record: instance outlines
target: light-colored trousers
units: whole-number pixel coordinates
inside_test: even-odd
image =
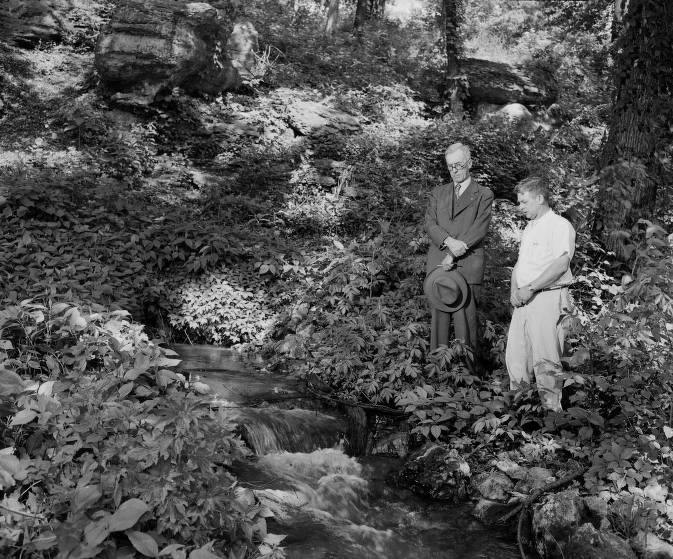
[[[506,364],[510,380],[510,389],[516,389],[524,382],[530,384],[534,375],[542,403],[548,409],[557,411],[561,409],[561,396],[563,381],[559,374],[562,370],[561,359],[563,352],[565,336],[564,319],[570,307],[568,288],[537,293],[526,305],[514,309],[509,329],[506,350]]]

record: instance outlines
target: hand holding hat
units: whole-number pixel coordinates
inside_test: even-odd
[[[445,270],[441,265],[429,273],[424,282],[424,291],[432,308],[445,312],[454,312],[464,307],[468,302],[470,295],[470,291],[465,279],[459,271],[455,269],[451,270]]]

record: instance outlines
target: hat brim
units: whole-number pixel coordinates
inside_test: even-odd
[[[428,274],[425,279],[423,288],[430,305],[434,309],[446,312],[454,312],[459,310],[465,306],[469,300],[470,292],[469,287],[464,277],[459,271],[455,269],[447,271],[440,267],[437,267]],[[441,297],[438,281],[440,281],[441,287],[445,287],[455,285],[456,297],[454,301],[448,302]]]

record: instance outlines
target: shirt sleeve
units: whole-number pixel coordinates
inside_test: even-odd
[[[558,258],[566,252],[571,260],[575,250],[575,241],[576,233],[570,222],[563,218],[558,220],[558,221],[554,229],[554,233],[552,237],[552,245],[553,257]]]

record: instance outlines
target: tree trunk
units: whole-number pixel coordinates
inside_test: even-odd
[[[445,45],[447,76],[451,77],[458,73],[459,37],[460,13],[460,0],[443,0],[443,21]]]
[[[360,27],[367,21],[371,19],[381,19],[384,14],[386,0],[357,0],[356,10],[355,15],[354,28]]]
[[[369,18],[369,0],[357,0],[354,23],[354,28],[358,28],[362,26]]]
[[[374,19],[382,19],[384,15],[385,8],[385,4],[386,0],[370,0],[370,17]]]
[[[615,44],[614,99],[608,134],[600,159],[602,173],[595,230],[609,250],[614,250],[620,257],[628,257],[618,232],[628,230],[641,218],[650,218],[656,206],[658,185],[671,182],[666,178],[662,158],[664,148],[671,139],[669,125],[673,118],[673,108],[670,99],[673,92],[673,2],[658,0],[630,0],[623,21],[623,27]]]
[[[447,95],[452,112],[459,114],[463,114],[463,104],[462,100],[464,96],[463,85],[458,75],[459,71],[460,38],[459,31],[462,15],[462,0],[442,0],[442,19],[444,40],[445,44],[446,60]]]
[[[329,0],[326,23],[325,26],[325,33],[329,35],[333,34],[336,29],[338,23],[339,15],[339,0]]]

